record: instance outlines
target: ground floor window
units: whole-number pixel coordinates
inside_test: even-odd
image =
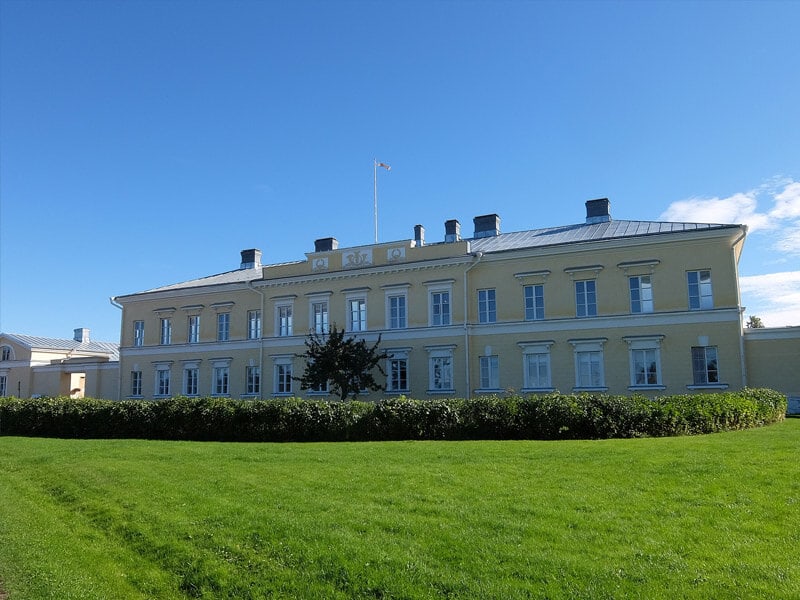
[[[480,388],[484,390],[494,390],[499,388],[499,357],[496,355],[479,356],[480,366]]]
[[[274,378],[273,393],[277,395],[290,395],[292,392],[292,379],[293,373],[292,360],[291,356],[274,357]]]
[[[523,351],[523,390],[552,390],[551,375],[550,346],[554,343],[551,341],[545,341],[543,342],[525,342],[519,344]]]
[[[135,371],[131,371],[131,396],[142,396],[142,371],[138,370],[133,370]]]
[[[694,385],[711,385],[719,383],[719,376],[717,348],[713,346],[704,346],[700,347],[692,347],[692,359],[693,381]]]
[[[246,366],[246,395],[256,395],[260,394],[260,389],[261,369],[257,366]]]
[[[7,396],[7,375],[0,375],[0,397],[2,397]]]

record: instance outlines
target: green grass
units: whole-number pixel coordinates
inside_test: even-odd
[[[411,442],[332,444],[241,444],[0,438],[0,579],[11,600],[47,598],[498,598],[800,598],[800,419],[764,428],[698,437],[568,442]]]

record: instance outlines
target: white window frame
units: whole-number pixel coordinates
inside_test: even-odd
[[[231,313],[227,311],[217,313],[217,342],[225,342],[230,340],[230,333]]]
[[[451,394],[455,393],[455,386],[454,345],[448,345],[446,346],[430,346],[426,347],[428,354],[428,361],[429,373],[427,394]]]
[[[569,340],[573,347],[575,372],[575,391],[608,391],[605,381],[604,352],[604,345],[608,338],[593,338],[595,339]],[[588,365],[588,373],[585,371]]]
[[[212,369],[212,396],[222,397],[223,396],[230,396],[230,367],[228,363],[223,364],[215,364]]]
[[[308,298],[309,304],[309,329],[316,334],[323,335],[330,332],[330,320],[329,316],[330,310],[330,293],[310,295]]]
[[[144,344],[144,340],[145,324],[144,320],[135,320],[133,323],[133,347],[142,347]]]
[[[724,389],[729,386],[722,382],[720,371],[719,351],[717,345],[711,345],[707,344],[692,346],[691,350],[692,372],[693,385],[687,386],[690,389],[702,389],[706,388],[719,389]],[[713,382],[709,376],[712,371],[709,366],[713,361],[716,366],[714,370],[717,379]],[[698,369],[698,356],[702,350],[703,369]]]
[[[172,336],[172,328],[171,317],[161,317],[160,320],[160,345],[170,345]]]
[[[293,305],[293,301],[283,301],[275,303],[275,337],[290,337],[294,335],[293,330]]]
[[[628,277],[629,285],[630,312],[633,314],[648,314],[654,312],[654,306],[652,282],[652,275],[646,274],[644,275],[633,275]]]
[[[597,294],[597,286],[596,279],[583,279],[574,281],[575,300],[576,310],[576,317],[581,318],[587,318],[596,317],[598,313]]]
[[[630,390],[662,390],[666,387],[663,383],[660,351],[663,335],[655,336],[634,336],[624,337],[623,340],[627,342],[629,349]],[[655,364],[655,381],[651,380],[652,372],[649,368]]]
[[[443,327],[453,325],[453,280],[448,280],[444,282],[434,282],[426,283],[428,290],[428,324],[432,327]],[[446,302],[442,301],[446,294]]]
[[[544,320],[545,316],[544,293],[544,284],[528,284],[523,286],[523,293],[525,316],[525,321],[535,321]]]
[[[155,365],[154,380],[155,378],[154,393],[154,397],[159,398],[170,397],[172,393],[171,378],[171,363],[161,363]]]
[[[133,369],[131,372],[131,397],[142,397],[143,381],[143,374],[141,370],[137,369]],[[0,394],[1,396],[5,394]]]
[[[387,350],[386,368],[387,378],[386,392],[390,393],[406,393],[410,392],[410,383],[409,356],[410,348],[396,348]],[[405,381],[405,386],[399,377],[395,377],[395,374],[401,372],[401,365]]]
[[[522,350],[523,368],[523,392],[534,392],[553,391],[552,382],[551,356],[550,349],[554,342],[550,340],[538,342],[524,342],[518,343]],[[535,377],[531,375],[531,368],[535,361],[536,373]],[[544,367],[544,377],[540,374]]]
[[[499,355],[495,354],[491,354],[491,349],[488,349],[486,353],[479,357],[479,380],[480,388],[475,391],[479,393],[488,392],[496,392],[500,390]]]
[[[278,396],[291,396],[293,393],[293,378],[293,355],[279,355],[273,357],[273,395]]]
[[[194,343],[198,343],[200,338],[200,315],[189,315],[187,318],[187,343],[193,344]]]
[[[0,377],[0,397],[7,397],[7,390],[8,378],[7,374],[2,374]]]
[[[714,308],[713,293],[713,281],[710,269],[700,269],[687,271],[687,283],[688,305],[689,310],[709,310]],[[705,282],[704,277],[707,279]]]
[[[345,303],[347,314],[346,313],[347,331],[355,333],[367,331],[368,325],[367,298],[366,291],[354,294],[347,294]]]
[[[259,396],[261,392],[261,367],[257,365],[247,365],[245,371],[245,384],[246,396]]]
[[[247,339],[251,340],[256,339],[260,339],[262,336],[262,317],[260,309],[256,309],[248,311],[248,328]]]
[[[483,324],[488,323],[495,323],[497,320],[496,297],[496,289],[494,288],[478,289],[478,322]]]
[[[190,362],[184,362],[183,366],[182,389],[182,394],[186,396],[199,396],[199,390],[200,377],[199,366],[199,361],[192,361]]]
[[[385,289],[385,303],[386,329],[406,329],[408,326],[408,285],[402,286],[393,286]]]

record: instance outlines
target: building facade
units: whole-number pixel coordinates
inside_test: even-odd
[[[364,395],[370,399],[402,394],[415,398],[470,397],[478,394],[599,391],[617,394],[661,395],[769,384],[748,379],[748,368],[760,377],[769,372],[768,359],[747,356],[736,267],[747,235],[745,225],[620,221],[612,219],[607,198],[586,202],[586,219],[578,224],[502,234],[497,214],[475,217],[473,236],[463,239],[459,221],[446,221],[443,241],[428,243],[423,226],[415,226],[413,239],[340,249],[335,238],[316,239],[314,251],[291,263],[262,265],[260,250],[243,250],[240,269],[113,299],[123,307],[119,398],[159,398],[177,395],[258,398],[289,396],[327,396],[326,390],[301,391],[295,378],[304,370],[304,343],[309,332],[324,332],[334,325],[370,342],[381,340],[381,349],[387,351],[385,391]],[[787,368],[786,393],[800,395],[796,368]],[[785,341],[788,362],[800,343],[800,332]],[[768,353],[771,346],[755,336],[753,349]]]
[[[72,339],[47,338],[23,334],[0,333],[0,396],[32,397],[45,396],[62,396],[108,398],[117,398],[119,391],[119,355],[117,343],[92,341],[86,328],[77,328]]]

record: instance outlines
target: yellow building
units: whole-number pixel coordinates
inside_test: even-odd
[[[43,396],[62,396],[106,398],[117,398],[119,389],[119,356],[117,343],[91,341],[88,328],[74,329],[73,339],[46,338],[28,335],[0,333],[0,396],[32,397]]]
[[[243,250],[240,268],[225,273],[114,298],[122,307],[120,398],[156,398],[177,395],[211,395],[231,397],[326,396],[324,391],[302,392],[294,378],[303,373],[306,335],[312,331],[323,332],[333,324],[373,343],[381,336],[381,349],[388,351],[386,391],[369,394],[370,399],[402,394],[417,398],[514,392],[581,391],[657,395],[769,385],[769,359],[747,358],[737,268],[747,229],[741,225],[628,221],[612,220],[607,198],[586,202],[586,218],[579,224],[501,234],[498,215],[475,217],[473,236],[462,238],[459,221],[446,221],[443,239],[430,243],[422,226],[415,226],[413,239],[340,249],[335,238],[316,239],[314,250],[297,262],[262,266],[260,250]],[[787,370],[784,393],[800,395],[797,367]],[[788,356],[800,348],[800,332],[785,340]],[[753,351],[769,354],[770,344],[753,337]],[[756,377],[748,381],[748,368]]]

